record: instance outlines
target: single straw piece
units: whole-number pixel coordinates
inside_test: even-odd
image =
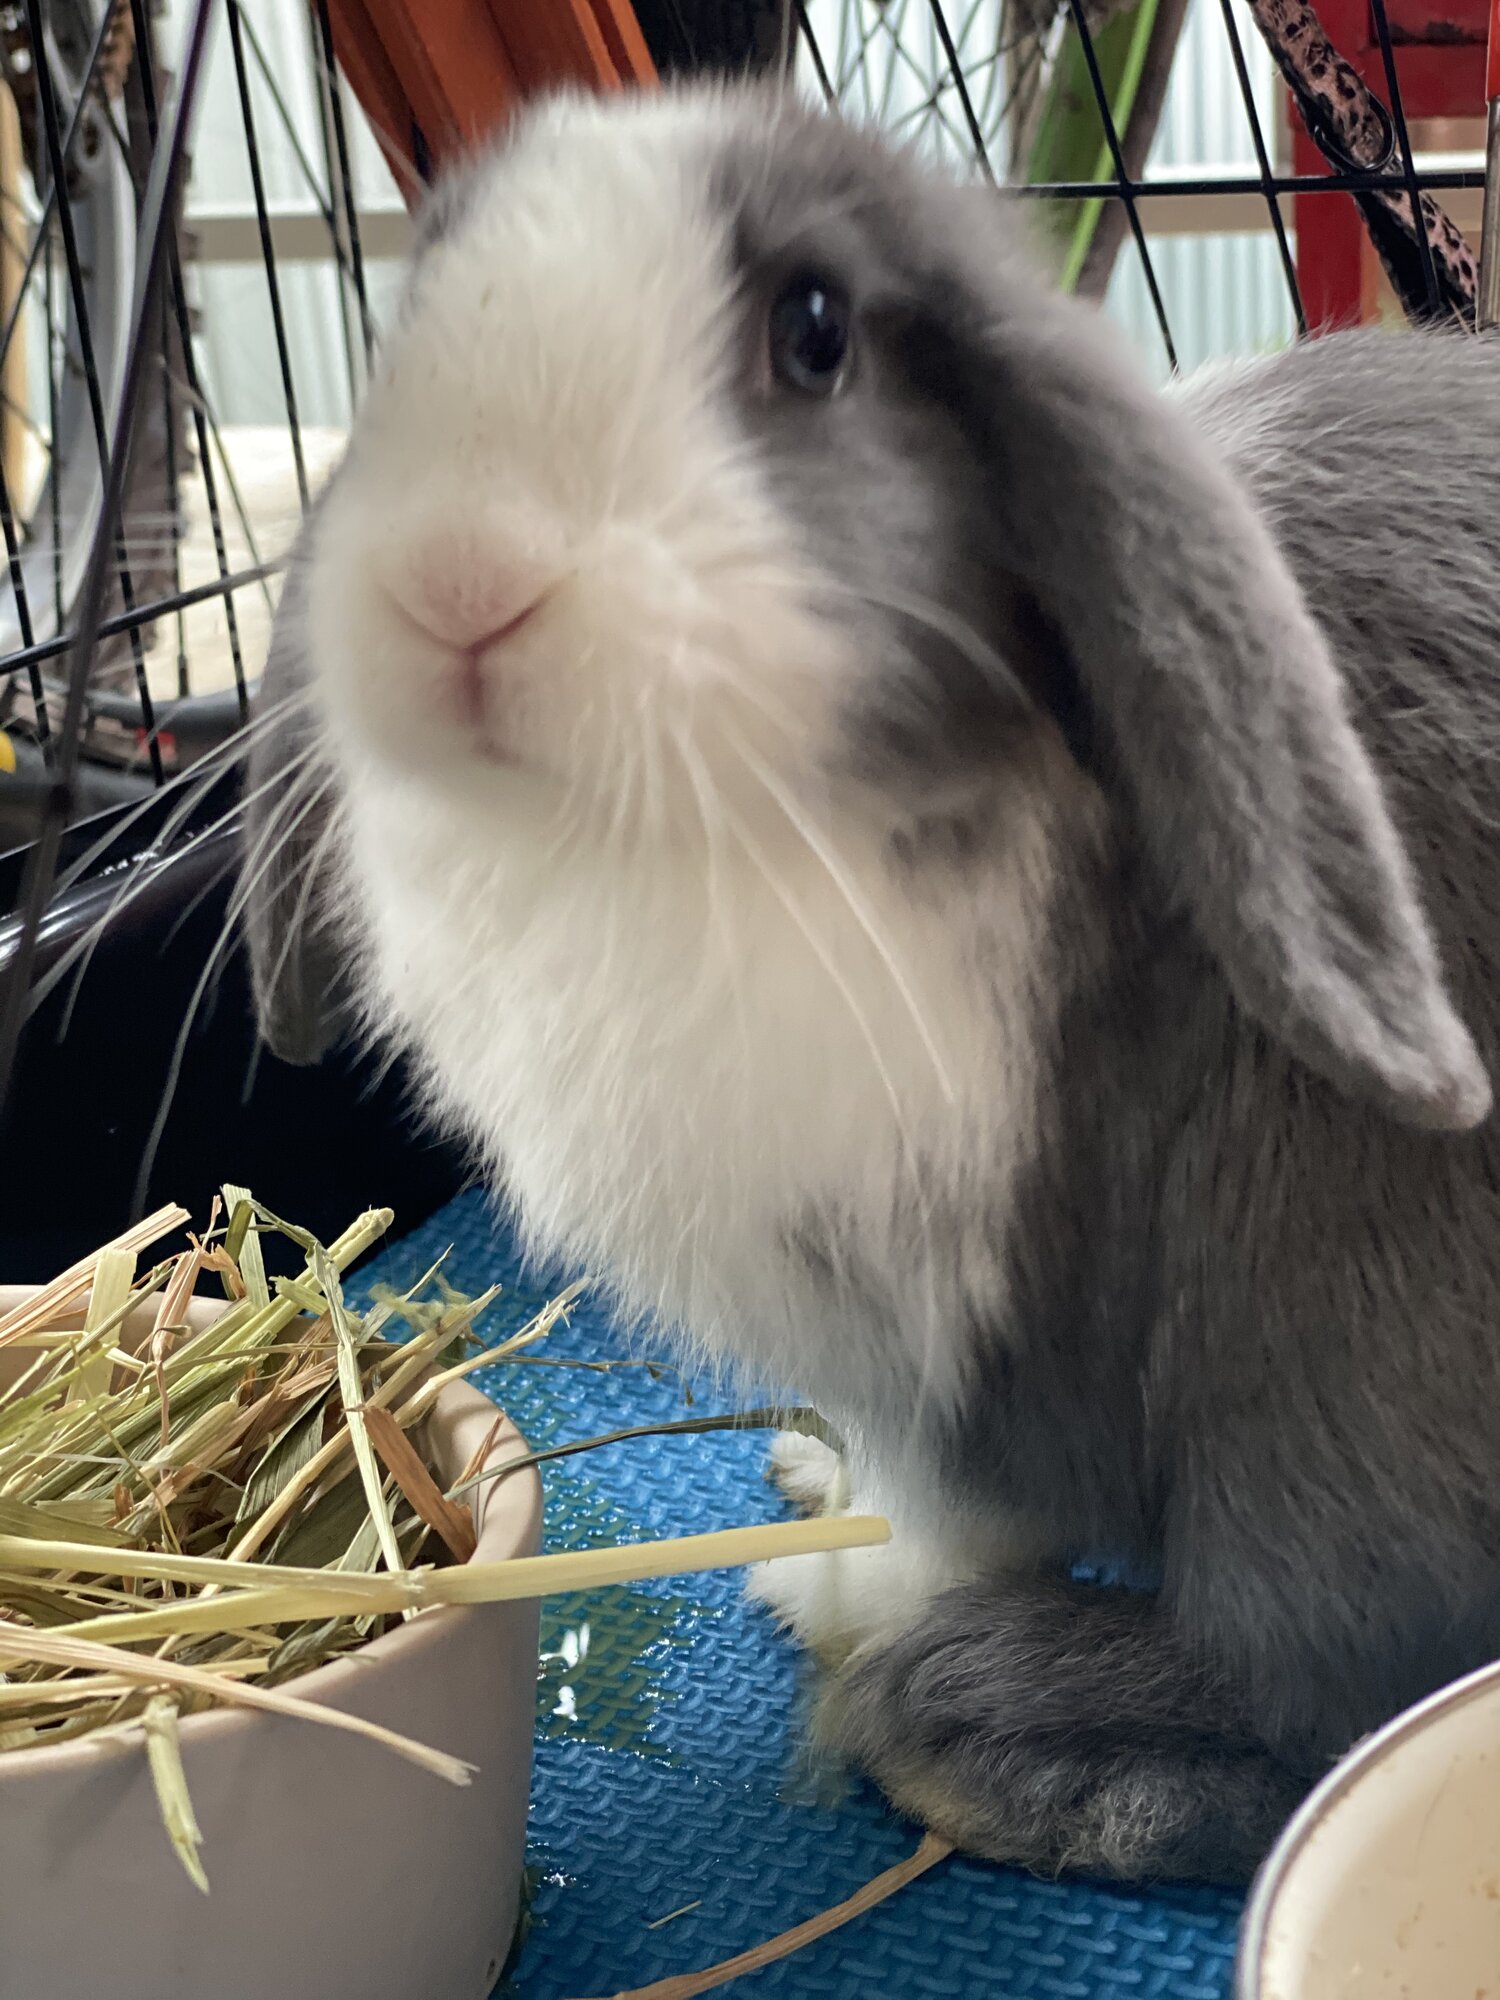
[[[454,1559],[463,1564],[471,1560],[477,1547],[472,1512],[446,1498],[404,1431],[387,1410],[366,1403],[363,1414],[366,1431],[375,1450],[418,1516],[441,1537]]]
[[[311,1262],[335,1332],[338,1379],[349,1433],[376,1536],[388,1570],[402,1573],[404,1566],[376,1457],[366,1424],[365,1399],[355,1336],[343,1303],[338,1274],[321,1246],[314,1246]]]
[[[334,1616],[358,1617],[445,1605],[499,1603],[714,1569],[734,1568],[784,1556],[883,1544],[891,1538],[889,1524],[883,1517],[851,1515],[769,1523],[695,1535],[444,1568],[354,1575],[339,1571],[302,1572],[298,1582],[284,1583],[277,1565],[222,1565],[215,1580],[241,1585],[249,1574],[251,1586],[135,1612],[111,1613],[54,1629],[47,1638],[109,1643],[111,1648],[195,1634],[214,1634]],[[127,1559],[140,1575],[139,1552],[113,1552],[81,1544],[75,1549],[54,1542],[50,1555],[64,1548],[66,1565],[102,1575],[122,1573]],[[26,1658],[33,1632],[0,1626],[0,1652]],[[15,1566],[37,1567],[35,1546],[6,1542],[8,1558]],[[179,1574],[190,1558],[165,1557],[156,1565],[158,1575]]]
[[[58,1681],[40,1680],[0,1684],[0,1719],[9,1711],[21,1711],[36,1708],[73,1706],[140,1692],[140,1679],[93,1672]],[[219,1678],[252,1679],[266,1671],[271,1654],[253,1654],[242,1658],[207,1663],[201,1670]]]
[[[232,1589],[318,1587],[335,1581],[341,1595],[365,1591],[373,1610],[390,1597],[390,1582],[378,1573],[231,1561],[226,1558],[174,1554],[134,1545],[121,1545],[115,1537],[77,1533],[70,1522],[71,1539],[45,1539],[31,1533],[0,1532],[0,1570],[57,1571]]]
[[[209,1882],[201,1860],[203,1836],[196,1820],[182,1762],[177,1704],[170,1696],[158,1695],[148,1701],[142,1718],[151,1776],[163,1825],[189,1879],[203,1894],[209,1894]]]
[[[1500,0],[1490,0],[1487,69],[1486,74],[1487,132],[1485,178],[1481,231],[1480,272],[1476,309],[1476,325],[1482,332],[1500,324]]]
[[[270,1304],[271,1298],[259,1236],[255,1226],[252,1198],[248,1189],[237,1184],[225,1183],[222,1190],[228,1223],[232,1226],[242,1211],[248,1211],[246,1228],[238,1250],[237,1265],[249,1299],[257,1310],[265,1310]]]
[[[928,1832],[912,1856],[877,1875],[845,1901],[754,1948],[692,1974],[674,1976],[613,1996],[613,2000],[688,2000],[787,1957],[870,1910],[952,1853],[952,1842]]]
[[[99,1338],[128,1301],[135,1281],[136,1257],[132,1249],[113,1247],[99,1253],[83,1328],[84,1344],[93,1344],[95,1350],[75,1378],[70,1400],[78,1403],[109,1392],[114,1365],[109,1351]]]
[[[155,1377],[160,1405],[159,1447],[165,1452],[170,1442],[171,1415],[166,1366],[177,1333],[184,1325],[196,1282],[205,1260],[203,1246],[195,1242],[193,1248],[179,1257],[159,1304],[147,1353]]]

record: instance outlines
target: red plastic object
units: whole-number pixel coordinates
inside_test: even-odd
[[[1386,13],[1406,120],[1481,117],[1498,72],[1495,47],[1490,48],[1490,89],[1486,90],[1486,40],[1492,0],[1387,0]],[[1293,201],[1297,272],[1309,326],[1314,332],[1367,319],[1374,314],[1377,268],[1356,205],[1347,195],[1331,192],[1298,194]],[[1313,0],[1328,39],[1386,103],[1390,94],[1369,0]],[[1297,107],[1292,103],[1293,163],[1298,176],[1324,174],[1331,171],[1304,129]]]

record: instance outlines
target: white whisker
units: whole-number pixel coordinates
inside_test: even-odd
[[[724,818],[722,804],[692,739],[690,729],[685,724],[671,728],[669,737],[684,770],[704,836],[705,880],[709,935],[718,937],[725,967],[734,968],[736,960],[735,938],[728,914],[722,879]],[[748,1077],[752,1069],[751,1040],[743,980],[730,974],[727,984],[738,1024],[743,1062],[742,1074]],[[705,948],[702,977],[705,997],[709,995],[708,973],[712,960]]]
[[[301,690],[269,706],[240,727],[231,738],[204,755],[191,768],[165,786],[152,791],[111,826],[76,862],[58,875],[53,887],[54,898],[73,886],[107,853],[125,831],[159,806],[163,797],[180,786],[185,790],[184,799],[169,815],[151,846],[155,848],[166,846],[198,801],[227,768],[246,754],[253,736],[297,709],[312,704],[311,690]]]
[[[737,736],[726,736],[732,747],[827,873],[884,965],[904,1003],[931,1062],[946,1102],[953,1104],[956,1095],[949,1073],[908,977],[876,921],[869,904],[837,852],[814,821],[802,809],[783,784]]]
[[[799,931],[844,1002],[868,1050],[891,1109],[907,1156],[915,1162],[901,1099],[885,1057],[868,1018],[845,974],[793,895],[739,815],[721,795],[720,808],[725,821],[766,884]]]
[[[842,588],[841,595],[873,608],[890,610],[922,625],[944,639],[989,680],[1029,707],[1031,700],[1011,664],[968,623],[949,608],[923,596],[867,586]]]
[[[266,853],[253,871],[246,870],[231,895],[218,941],[209,953],[190,996],[174,1045],[158,1107],[145,1143],[133,1193],[133,1207],[143,1207],[150,1176],[171,1109],[189,1041],[210,984],[226,951],[236,938],[238,923],[254,887],[279,856],[279,844]]]
[[[80,967],[64,1015],[70,1017],[83,977],[100,942],[124,911],[163,871],[175,865],[169,844],[209,786],[206,780],[173,811],[154,844],[133,864],[129,877],[88,932],[65,951],[47,973],[35,982],[28,999],[28,1011],[33,1011],[75,966]],[[246,795],[239,798],[196,836],[199,841],[223,830],[255,800],[303,770],[319,755],[321,745],[313,743]]]
[[[307,921],[313,898],[322,888],[321,873],[326,858],[343,831],[336,802],[325,827],[318,837],[304,864],[304,879],[286,929],[286,935],[271,974],[270,983],[273,990],[279,985],[293,951]],[[331,778],[308,809],[315,812],[332,788]]]

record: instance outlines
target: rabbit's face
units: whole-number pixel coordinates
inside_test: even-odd
[[[926,231],[912,223],[926,183],[867,141],[770,95],[705,94],[549,106],[436,204],[396,328],[318,529],[309,592],[311,649],[336,735],[468,807],[563,819],[574,829],[692,839],[705,786],[759,820],[780,813],[772,793],[834,787],[886,819],[961,784],[1025,710],[1003,661],[1006,596],[972,539],[983,501],[951,411],[922,375],[941,358],[918,330],[946,286],[910,268],[910,243],[926,240],[940,261],[961,199],[951,188]]]
[[[874,1374],[909,1414],[912,1374],[951,1386],[961,1299],[993,1294],[993,1248],[982,1214],[958,1215],[940,1256],[914,1244],[937,1198],[915,1182],[1005,1185],[1026,1133],[1052,853],[1046,763],[1066,764],[1060,734],[1021,698],[1001,661],[998,588],[982,555],[984,468],[928,370],[946,354],[919,326],[949,299],[967,197],[869,139],[770,94],[730,91],[556,104],[526,118],[503,150],[441,196],[417,251],[408,297],[298,575],[306,612],[283,617],[283,645],[316,681],[339,781],[346,912],[368,948],[367,1011],[420,1052],[435,1101],[483,1145],[540,1244],[610,1278],[621,1297],[780,1379],[811,1380],[802,1330],[827,1307],[819,1279],[866,1233],[902,1302],[867,1331],[891,1352]],[[848,1401],[832,1356],[819,1393]],[[286,959],[266,928],[261,962]]]

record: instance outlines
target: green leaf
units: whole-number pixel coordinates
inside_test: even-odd
[[[225,1203],[231,1217],[230,1237],[234,1246],[229,1253],[235,1257],[250,1301],[258,1309],[264,1309],[272,1303],[258,1233],[248,1225],[254,1207],[249,1190],[234,1184],[225,1183],[222,1190]]]
[[[356,1472],[351,1471],[309,1508],[296,1517],[263,1560],[301,1568],[327,1568],[337,1562],[348,1549],[361,1523],[368,1517],[363,1486]]]
[[[283,1679],[316,1666],[333,1651],[338,1650],[337,1641],[341,1630],[349,1622],[342,1618],[331,1618],[299,1627],[269,1655],[265,1670],[265,1681],[272,1685]]]
[[[20,1611],[39,1628],[68,1624],[75,1621],[79,1614],[77,1601],[36,1587],[34,1583],[13,1581],[8,1577],[0,1581],[0,1595],[8,1611]]]
[[[65,1508],[0,1497],[0,1533],[42,1541],[60,1540],[112,1547],[125,1546],[130,1539],[107,1523],[113,1512],[112,1500],[89,1501],[81,1498]]]
[[[372,1575],[378,1566],[378,1560],[382,1553],[382,1542],[377,1524],[371,1517],[362,1520],[352,1540],[334,1567],[341,1571]]]
[[[267,1450],[245,1490],[236,1515],[237,1526],[258,1518],[316,1454],[322,1443],[322,1419],[330,1388],[312,1393],[312,1401],[285,1426]]]

